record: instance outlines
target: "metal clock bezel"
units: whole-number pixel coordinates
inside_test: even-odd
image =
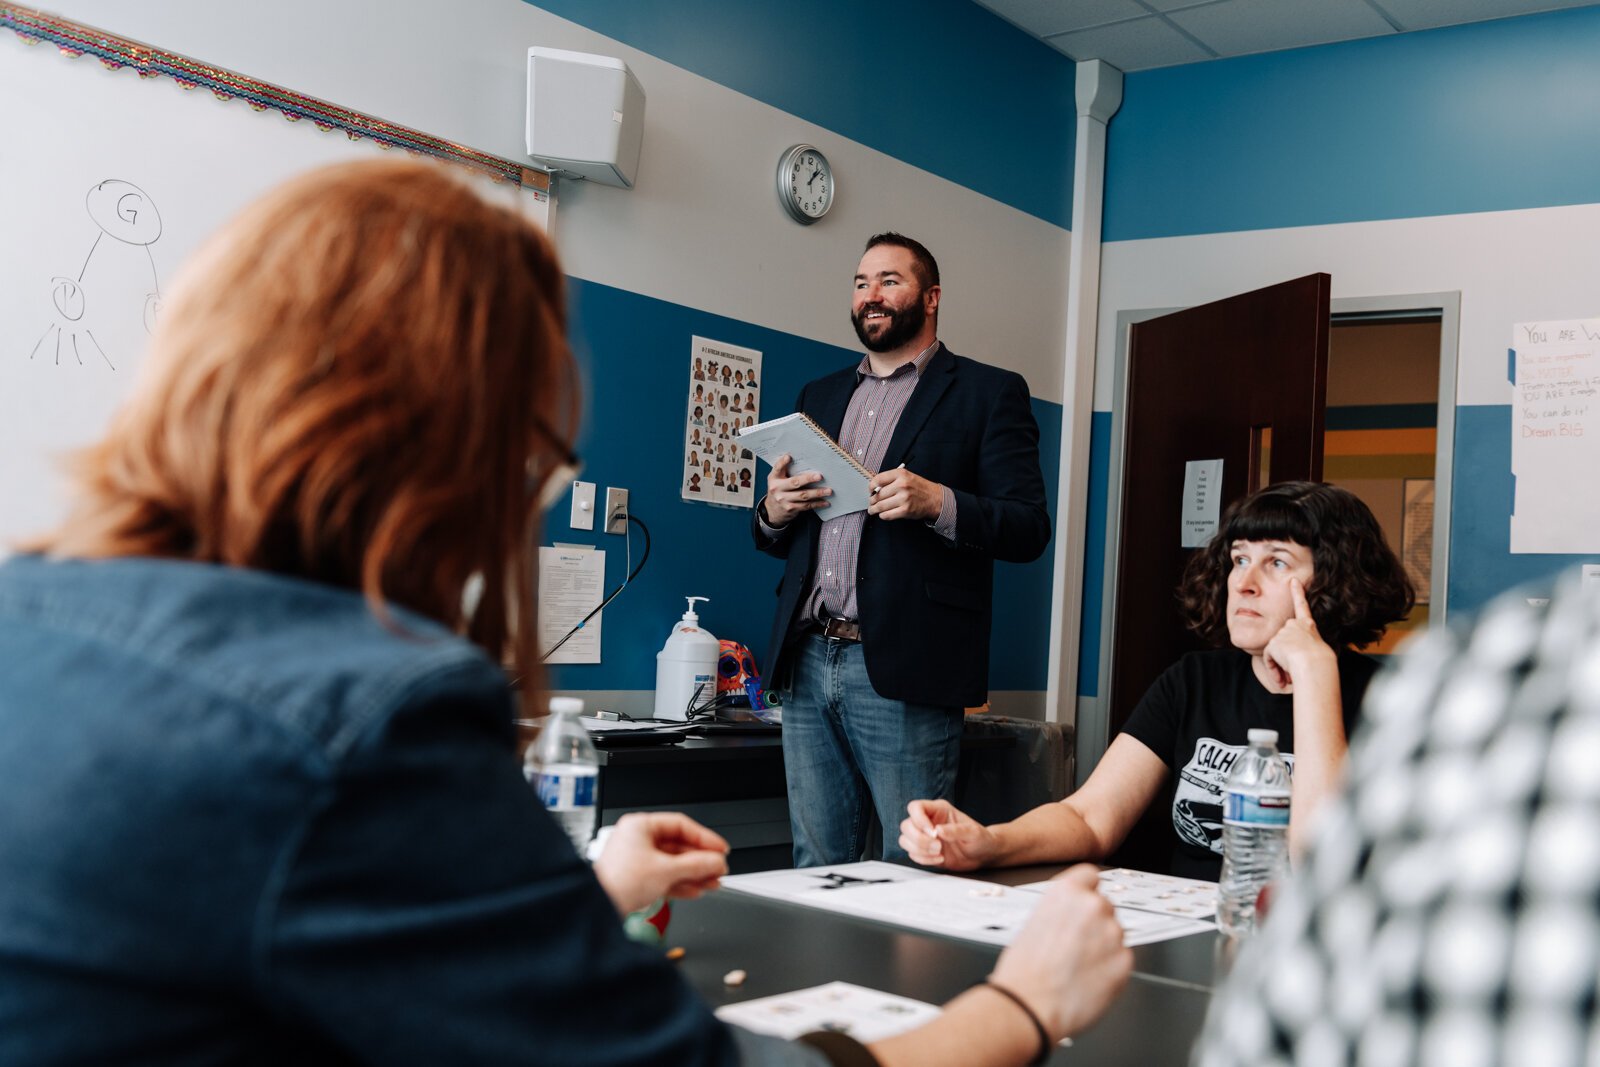
[[[825,217],[832,209],[838,195],[837,178],[825,154],[814,145],[802,143],[791,146],[780,155],[776,172],[776,188],[780,202],[789,216],[795,221],[805,225],[810,225]],[[808,152],[814,153],[819,159],[833,188],[828,201],[821,214],[814,216],[808,215],[795,203],[790,193],[789,183],[794,161],[801,155]]]

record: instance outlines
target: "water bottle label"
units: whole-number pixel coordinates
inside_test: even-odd
[[[1224,796],[1224,822],[1228,824],[1245,825],[1257,827],[1287,827],[1290,819],[1290,796],[1286,794],[1248,794],[1229,791]]]
[[[595,789],[598,778],[596,774],[582,775],[551,773],[540,773],[537,782],[537,791],[540,800],[548,810],[558,812],[595,807]]]

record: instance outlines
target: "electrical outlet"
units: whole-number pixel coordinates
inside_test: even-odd
[[[627,533],[629,510],[628,512],[629,491],[623,488],[607,487],[604,531],[609,534],[623,534]]]

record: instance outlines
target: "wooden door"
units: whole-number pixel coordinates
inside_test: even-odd
[[[1108,738],[1116,733],[1153,680],[1184,653],[1202,646],[1184,627],[1174,592],[1191,551],[1181,547],[1181,511],[1186,461],[1222,459],[1222,507],[1260,486],[1287,479],[1321,480],[1330,312],[1330,275],[1316,274],[1139,323],[1132,327],[1124,424],[1123,486],[1114,614]]]

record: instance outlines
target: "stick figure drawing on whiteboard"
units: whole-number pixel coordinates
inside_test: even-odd
[[[156,207],[145,192],[130,182],[109,179],[92,186],[85,198],[86,211],[100,230],[75,277],[55,276],[50,281],[51,297],[57,319],[38,340],[28,358],[33,359],[41,353],[52,354],[56,365],[60,365],[64,349],[83,366],[83,355],[92,348],[114,372],[115,365],[83,320],[89,305],[85,278],[106,236],[131,249],[139,249],[148,265],[151,285],[143,300],[142,316],[145,332],[152,331],[162,303],[159,282],[150,246],[161,237],[162,223]],[[103,307],[107,294],[96,294]]]

